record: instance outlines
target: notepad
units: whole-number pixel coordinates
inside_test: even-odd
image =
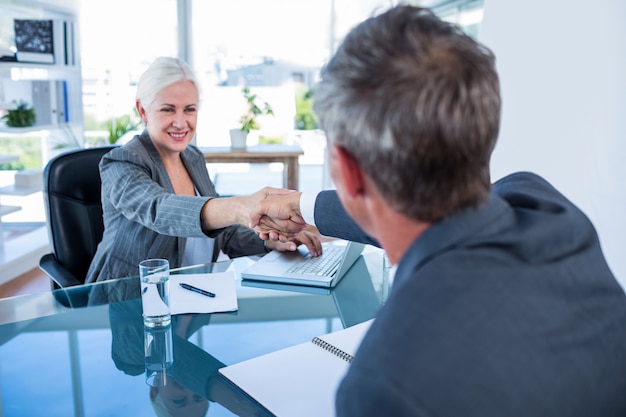
[[[373,319],[339,331],[316,337],[310,341],[229,366],[218,370],[224,377],[276,416],[282,417],[333,416],[336,391],[351,362],[356,351],[373,320]]]
[[[236,278],[234,272],[230,271],[220,273],[188,274],[170,275],[170,307],[172,315],[191,313],[206,313],[229,312],[238,311],[238,304],[236,288]],[[190,291],[184,289],[179,286],[180,283],[186,283],[206,291],[207,290],[217,295],[212,298]]]

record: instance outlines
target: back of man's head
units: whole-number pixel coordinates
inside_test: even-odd
[[[346,149],[375,183],[379,191],[396,210],[410,217],[427,222],[435,221],[459,209],[478,204],[487,198],[490,188],[489,161],[498,135],[500,111],[499,83],[493,54],[464,33],[456,26],[442,21],[427,9],[409,6],[397,6],[360,24],[348,34],[334,56],[322,72],[322,80],[314,95],[315,110],[331,146],[337,145]]]

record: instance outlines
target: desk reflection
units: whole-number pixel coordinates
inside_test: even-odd
[[[166,332],[171,338],[172,361],[166,369],[166,373],[163,379],[145,387],[156,416],[206,416],[210,402],[217,402],[235,414],[241,416],[266,416],[271,415],[260,408],[224,383],[217,372],[225,364],[187,339],[200,328],[209,324],[212,315],[178,315],[173,317],[171,326]],[[116,368],[128,375],[134,376],[143,375],[146,370],[145,339],[146,333],[151,334],[154,329],[148,329],[143,325],[141,299],[133,299],[109,304],[109,315],[112,337],[111,355]]]

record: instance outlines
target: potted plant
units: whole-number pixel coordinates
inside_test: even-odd
[[[267,115],[274,115],[273,111],[270,105],[264,101],[261,103],[257,101],[260,100],[256,94],[251,93],[249,87],[243,87],[242,93],[247,105],[247,111],[239,118],[240,127],[237,129],[231,129],[230,132],[232,148],[237,149],[245,148],[246,144],[247,136],[252,129],[259,129],[259,125],[257,119],[258,116]]]
[[[26,127],[33,126],[36,120],[35,110],[27,104],[29,103],[22,101],[14,101],[16,108],[7,110],[7,112],[2,118],[5,122],[7,127]]]
[[[116,118],[112,118],[108,123],[108,144],[114,144],[116,143],[129,132],[135,131],[140,127],[142,123],[135,108],[132,115],[124,115]]]

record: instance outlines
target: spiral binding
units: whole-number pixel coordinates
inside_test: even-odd
[[[349,363],[353,362],[353,356],[342,350],[334,346],[318,337],[315,337],[311,340],[314,344],[328,351],[343,360]]]

